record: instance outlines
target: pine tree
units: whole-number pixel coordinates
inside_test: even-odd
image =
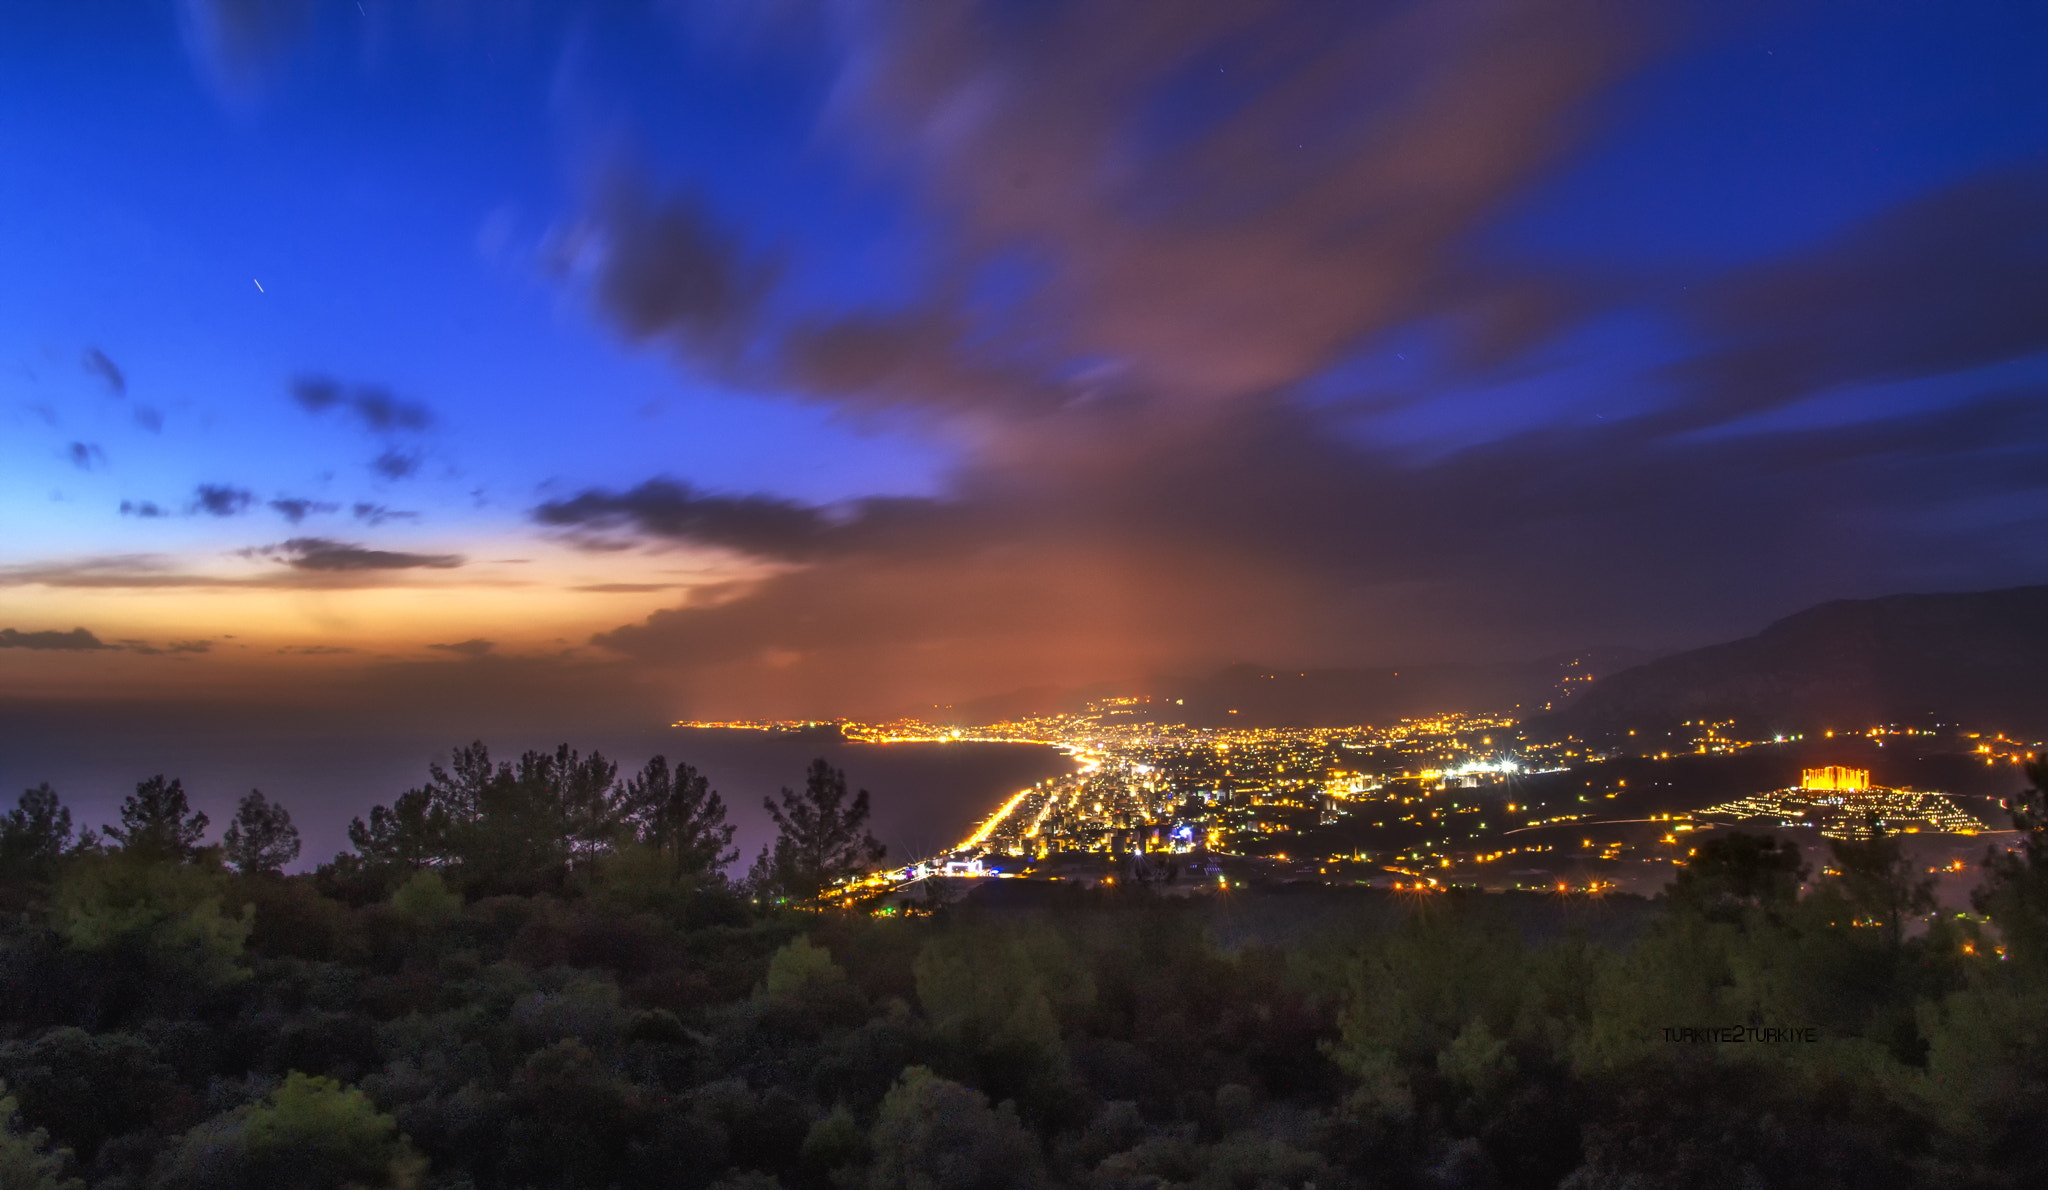
[[[1991,849],[1986,857],[1987,881],[1972,894],[1973,907],[1993,920],[2015,959],[2034,967],[2048,966],[2048,756],[2025,765],[2031,786],[2005,799],[2017,836],[2017,847]]]
[[[365,863],[375,867],[389,866],[416,872],[448,860],[449,815],[445,806],[437,801],[431,789],[417,788],[400,795],[390,807],[379,805],[372,807],[367,824],[360,817],[352,821],[347,832],[349,840]]]
[[[709,788],[708,780],[689,764],[678,764],[672,771],[664,755],[656,755],[638,775],[626,781],[619,808],[639,841],[671,859],[678,878],[699,878],[718,873],[736,859],[739,853],[732,846],[736,828],[726,822],[727,808],[720,795]]]
[[[191,811],[180,779],[168,780],[159,774],[137,784],[135,793],[124,800],[120,810],[121,827],[106,826],[103,832],[124,851],[136,854],[183,861],[191,859],[198,851],[209,822],[208,815]]]
[[[236,814],[223,836],[223,847],[227,863],[244,875],[276,873],[300,855],[301,840],[289,814],[282,805],[268,801],[259,790],[252,789],[239,803]]]
[[[616,790],[617,765],[595,751],[586,758],[563,743],[552,754],[534,751],[524,754],[514,772],[532,814],[548,823],[550,842],[567,851],[569,858],[586,857],[609,849],[625,830]]]
[[[72,820],[69,810],[60,805],[56,794],[46,782],[23,793],[16,808],[0,818],[0,879],[15,879],[44,872],[68,850],[72,840]]]
[[[864,829],[870,814],[869,793],[862,789],[848,802],[845,775],[822,758],[813,761],[807,772],[805,788],[801,796],[785,787],[781,792],[779,807],[774,799],[764,799],[764,805],[779,830],[771,852],[765,848],[750,877],[759,888],[797,899],[812,899],[836,882],[862,873],[883,857],[887,849]]]
[[[1870,838],[1854,840],[1829,839],[1829,847],[1838,874],[1833,881],[1848,903],[1881,929],[1881,935],[1894,950],[1903,943],[1908,919],[1934,911],[1933,878],[1925,876],[1904,852],[1899,835],[1886,833],[1874,817],[1869,824]]]

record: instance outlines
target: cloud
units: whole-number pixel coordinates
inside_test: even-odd
[[[210,639],[175,641],[159,646],[145,640],[122,640],[116,643],[103,642],[92,632],[81,627],[65,632],[52,630],[21,632],[11,628],[0,629],[0,647],[63,652],[122,651],[145,655],[169,655],[205,653],[211,651],[213,643]]]
[[[96,444],[75,441],[70,443],[66,453],[68,458],[74,466],[81,470],[90,471],[105,464],[105,456],[103,450]]]
[[[352,401],[353,411],[372,432],[389,433],[396,431],[419,431],[431,427],[433,419],[426,407],[416,402],[401,401],[382,390],[370,389],[359,391]]]
[[[1643,21],[1629,7],[1596,0],[1492,0],[1448,11],[1431,6],[1213,4],[1169,17],[1153,8],[1077,3],[1044,6],[1025,37],[985,8],[964,6],[939,17],[865,8],[848,20],[832,129],[906,175],[952,230],[934,292],[912,308],[809,319],[783,342],[790,374],[826,400],[943,408],[1048,407],[1103,397],[1188,404],[1251,398],[1303,380],[1393,323],[1477,296],[1457,251],[1462,239],[1561,157],[1593,97],[1635,63]],[[977,283],[1019,265],[1027,282],[992,300]]]
[[[335,381],[322,377],[308,377],[294,381],[290,388],[291,397],[304,411],[317,415],[341,403],[344,399],[342,389]]]
[[[787,707],[911,702],[920,684],[962,691],[1136,672],[1160,664],[1328,649],[1370,651],[1357,626],[1377,615],[1425,615],[1435,642],[1452,639],[1438,585],[1472,563],[1427,537],[1457,513],[1493,515],[1448,477],[1366,444],[1339,415],[1309,407],[1294,391],[1384,332],[1416,319],[1489,309],[1500,354],[1543,335],[1543,285],[1474,271],[1464,242],[1567,151],[1590,101],[1635,63],[1638,23],[1624,7],[1592,0],[1501,0],[1462,8],[1217,4],[1184,11],[1079,3],[1038,7],[1026,35],[984,7],[912,15],[861,7],[836,26],[842,62],[824,132],[907,186],[935,231],[921,292],[884,308],[787,311],[792,295],[752,296],[780,275],[680,199],[669,254],[652,248],[603,259],[635,271],[598,279],[598,304],[628,339],[676,338],[687,360],[853,411],[906,407],[935,419],[963,449],[942,495],[811,507],[770,496],[709,494],[665,478],[544,503],[534,517],[611,545],[632,539],[715,545],[786,565],[759,583],[709,594],[594,639],[603,646],[741,698]],[[599,210],[605,245],[653,244],[651,201]],[[743,356],[693,348],[703,338],[747,347]]]
[[[91,632],[81,627],[65,632],[52,630],[21,632],[13,628],[0,629],[0,648],[16,648],[55,651],[89,651],[110,649],[115,647],[102,642]]]
[[[407,566],[347,566],[348,561],[363,562],[362,558],[318,559],[341,563],[327,568],[289,566],[254,574],[221,575],[182,570],[178,558],[163,554],[116,554],[40,564],[0,566],[0,587],[43,586],[58,589],[114,590],[204,589],[310,590],[351,589],[393,584],[393,572],[420,568],[424,563]],[[317,545],[302,545],[288,551],[283,544],[235,551],[246,559],[292,562],[302,550],[318,551]],[[437,569],[461,564],[460,556],[389,554],[379,551],[362,551],[375,557],[426,559]],[[337,549],[354,549],[336,542]],[[321,539],[299,539],[303,543]]]
[[[422,460],[417,453],[399,451],[394,449],[383,452],[371,462],[372,469],[385,478],[394,481],[409,478],[417,472]]]
[[[590,489],[567,500],[544,503],[534,510],[534,518],[542,524],[585,529],[628,527],[645,536],[715,546],[768,558],[799,559],[815,555],[826,546],[835,526],[820,510],[772,497],[754,495],[734,496],[700,493],[686,483],[655,478],[619,494]]]
[[[700,202],[686,193],[656,200],[637,179],[620,178],[609,187],[600,228],[558,246],[558,268],[596,241],[595,298],[632,340],[668,339],[687,354],[715,360],[727,360],[739,352],[776,274],[772,266],[748,258],[733,233],[717,225]]]
[[[81,367],[89,374],[99,377],[115,397],[125,397],[127,393],[127,382],[124,372],[102,351],[96,347],[85,349],[81,357]]]
[[[149,519],[168,517],[170,513],[151,501],[135,501],[123,500],[119,507],[120,515]]]
[[[268,506],[294,525],[300,523],[309,515],[337,512],[338,506],[332,503],[320,502],[304,498],[283,497],[268,502]]]
[[[227,485],[201,484],[195,490],[194,500],[188,511],[194,514],[203,514],[218,517],[229,517],[239,515],[245,511],[254,500],[252,492]]]
[[[1048,683],[1132,679],[1255,658],[1334,664],[1524,656],[1614,639],[1661,646],[1738,635],[1777,614],[1842,594],[1990,586],[2048,573],[2024,544],[2048,526],[2048,388],[1996,393],[1953,406],[1794,432],[1648,438],[1632,425],[1534,429],[1423,462],[1333,435],[1314,409],[1258,409],[1170,442],[1146,441],[1142,417],[1103,410],[1086,440],[1121,445],[1103,459],[1035,456],[1017,475],[993,470],[889,532],[886,512],[764,580],[709,592],[593,639],[721,707],[757,713],[890,713],[919,702]]]
[[[159,647],[146,641],[136,640],[126,640],[120,643],[127,651],[144,655],[179,655],[202,654],[211,652],[213,643],[211,640],[202,639],[198,640],[174,641]]]
[[[436,419],[426,404],[399,398],[386,389],[373,385],[346,386],[330,378],[314,376],[296,379],[290,387],[291,398],[305,411],[316,416],[336,408],[343,408],[369,432],[381,435],[422,432],[433,427]]]
[[[355,544],[317,537],[292,538],[280,544],[242,552],[247,556],[274,558],[298,570],[347,572],[414,569],[450,569],[462,566],[464,561],[459,555],[436,555],[369,549]]]
[[[137,404],[131,411],[131,415],[137,426],[153,434],[161,432],[164,422],[163,413],[152,406]]]
[[[1566,160],[1613,84],[1640,65],[1644,7],[1592,0],[1481,0],[1457,6],[1209,4],[1163,8],[1078,2],[1026,6],[840,7],[820,37],[838,64],[819,136],[912,207],[921,233],[914,264],[892,272],[886,305],[837,305],[793,254],[695,196],[629,178],[600,189],[589,218],[555,243],[557,263],[626,341],[672,349],[682,367],[855,415],[906,409],[958,453],[935,496],[816,505],[634,472],[539,506],[531,515],[591,552],[686,542],[775,563],[758,581],[691,590],[671,607],[593,637],[621,674],[663,689],[653,705],[832,714],[1250,659],[1322,663],[1524,654],[1615,639],[1658,645],[1712,640],[1821,598],[2048,578],[2033,546],[2048,529],[2048,390],[2009,376],[1917,408],[1871,405],[1835,426],[1764,430],[1741,420],[1844,385],[1911,382],[2004,363],[2044,348],[2040,182],[2031,173],[1992,174],[1910,202],[1819,244],[1716,274],[1699,265],[1616,282],[1500,259],[1497,222]],[[379,389],[313,376],[291,390],[307,413],[370,434],[395,480],[415,472],[432,415]],[[1658,319],[1678,343],[1647,372],[1592,376],[1556,359],[1588,321],[1624,315]],[[461,562],[298,537],[258,553],[277,586]],[[1344,372],[1358,359],[1444,331],[1449,359],[1397,383]],[[1440,416],[1466,432],[1454,446],[1406,447],[1387,429],[1387,410]],[[37,582],[110,583],[122,576],[81,567]],[[402,514],[362,503],[351,514],[368,526]],[[643,592],[659,584],[592,583],[587,591]]]
[[[358,502],[352,505],[351,513],[354,518],[371,526],[377,526],[391,520],[419,520],[420,514],[415,511],[391,509],[383,505],[366,502]]]
[[[1673,425],[1701,425],[1751,415],[1842,384],[1890,382],[1999,364],[2048,352],[2048,205],[2048,171],[2032,170],[1975,176],[1890,209],[1811,251],[1735,270],[1703,286],[1686,308],[1714,347],[1673,370],[1688,386],[1690,399],[1667,417]]]
[[[429,645],[432,649],[444,651],[472,658],[478,658],[490,653],[495,646],[495,642],[479,638],[453,643]]]

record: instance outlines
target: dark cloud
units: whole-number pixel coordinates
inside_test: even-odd
[[[432,416],[425,406],[415,402],[402,401],[381,390],[367,389],[359,391],[351,401],[351,409],[371,431],[381,433],[424,430],[432,425]]]
[[[368,431],[382,435],[426,431],[436,423],[432,411],[423,403],[401,399],[382,387],[371,385],[346,386],[330,378],[315,376],[296,379],[290,387],[291,398],[307,413],[319,415],[337,407],[346,409]]]
[[[254,493],[227,485],[203,484],[196,488],[193,502],[188,511],[194,514],[202,514],[217,517],[230,517],[244,513],[254,500]]]
[[[149,433],[161,433],[164,422],[163,413],[152,406],[138,404],[130,411],[135,424]]]
[[[377,526],[391,520],[401,520],[416,521],[421,516],[417,511],[395,510],[383,505],[366,502],[358,502],[352,505],[351,511],[354,518],[372,526]]]
[[[280,544],[247,551],[248,556],[273,558],[299,570],[341,572],[418,569],[449,569],[461,566],[464,560],[458,555],[434,555],[370,549],[351,543],[316,537],[292,538]]]
[[[1978,176],[1887,211],[1820,249],[1738,270],[1704,287],[1689,309],[1715,347],[1677,369],[1693,397],[1671,415],[1676,423],[1705,424],[1766,410],[1839,385],[1909,379],[2007,362],[2048,351],[2048,171],[2032,171]]]
[[[1508,314],[1512,304],[1478,291],[1455,249],[1508,198],[1544,173],[1571,143],[1588,100],[1633,64],[1643,24],[1639,10],[1598,0],[1498,0],[1462,7],[1456,21],[1431,6],[1210,4],[1192,12],[1082,3],[1043,5],[1023,32],[987,7],[962,6],[939,16],[867,8],[845,24],[848,68],[838,94],[837,127],[909,173],[956,228],[948,266],[928,301],[907,311],[863,312],[805,323],[783,343],[791,376],[825,398],[960,409],[1002,404],[1049,407],[1113,396],[1183,405],[1252,397],[1303,380],[1393,323],[1451,305]],[[1001,301],[976,288],[976,279],[1019,262],[1032,281]]]
[[[1064,403],[1090,392],[1088,377],[1067,383],[1050,382],[1041,372],[1017,361],[974,352],[970,328],[949,315],[924,312],[908,314],[862,314],[802,321],[780,343],[787,375],[802,390],[843,402],[874,405],[925,404],[1026,409]]]
[[[309,515],[331,513],[337,511],[338,505],[304,498],[282,497],[268,502],[268,506],[294,525],[300,523]]]
[[[81,366],[89,374],[99,377],[114,396],[123,397],[127,394],[127,383],[124,372],[98,347],[85,349],[81,357]]]
[[[109,649],[116,647],[102,642],[91,632],[81,627],[65,632],[51,630],[22,632],[12,628],[0,629],[0,648],[15,648],[57,651],[88,651]]]
[[[758,582],[710,592],[594,639],[727,704],[770,713],[885,713],[933,697],[1084,679],[1127,679],[1244,659],[1345,663],[1531,655],[1609,638],[1665,645],[1739,634],[1777,614],[1834,596],[1931,587],[1969,589],[2048,573],[2026,545],[2048,520],[2048,393],[2015,391],[1948,408],[1792,433],[1650,440],[1631,426],[1536,430],[1421,463],[1343,440],[1309,411],[1261,410],[1170,443],[1131,447],[1142,421],[1106,414],[1092,438],[1126,445],[1100,459],[1066,458],[1033,474],[985,474],[901,533],[855,528],[801,565]],[[1985,506],[2004,508],[1999,530],[1983,529]]]
[[[1489,261],[1473,247],[1563,156],[1608,86],[1640,64],[1646,10],[1592,0],[1487,0],[1468,6],[1100,5],[848,10],[828,132],[912,189],[937,228],[923,291],[886,308],[796,312],[750,296],[747,251],[682,203],[674,250],[633,253],[631,285],[599,286],[598,302],[629,338],[705,336],[746,350],[685,357],[845,409],[913,408],[957,434],[962,459],[939,497],[812,507],[767,495],[711,495],[670,479],[580,493],[534,510],[586,549],[660,540],[717,546],[785,564],[764,580],[709,590],[594,641],[735,712],[860,714],[1014,687],[1134,676],[1251,659],[1322,664],[1524,655],[1616,639],[1658,646],[1710,641],[1824,598],[2042,581],[2048,562],[2026,546],[2048,528],[2048,401],[2020,383],[1950,397],[1938,408],[1868,407],[1825,427],[1698,430],[1842,384],[1940,375],[2048,350],[2048,226],[2033,175],[1987,177],[1903,206],[1832,242],[1716,277],[1590,278]],[[1656,375],[1583,381],[1558,348],[1589,321],[1648,310],[1678,323],[1690,361]],[[1404,390],[1331,379],[1361,354],[1420,331],[1442,336],[1451,359]],[[1449,385],[1543,385],[1617,402],[1608,421],[1548,397],[1483,412],[1450,409]],[[1400,446],[1381,415],[1417,409],[1455,424],[1464,437],[1450,446]],[[657,243],[647,206],[605,215],[607,244]]]
[[[477,638],[454,643],[432,644],[430,648],[472,658],[478,658],[490,653],[495,646],[495,641]]]
[[[159,647],[147,641],[133,640],[122,641],[122,645],[127,651],[144,655],[179,655],[202,654],[211,652],[213,641],[202,639],[200,640],[174,641]]]
[[[590,551],[681,541],[779,563],[760,581],[694,589],[679,605],[596,637],[614,667],[575,671],[615,685],[681,683],[641,705],[834,714],[1247,659],[1318,664],[1521,654],[1616,639],[1663,645],[1737,634],[1818,598],[2047,578],[2035,544],[2048,530],[2048,399],[2009,379],[1927,409],[1865,408],[1831,426],[1760,431],[1738,420],[1843,385],[1937,376],[2048,350],[2039,178],[1990,176],[1908,204],[1818,247],[1713,276],[1606,282],[1490,263],[1483,247],[1498,217],[1549,175],[1608,86],[1636,64],[1645,7],[1594,0],[1479,0],[1462,6],[1076,3],[842,8],[828,27],[843,62],[822,133],[909,196],[927,241],[885,308],[810,308],[778,286],[780,255],[732,230],[696,199],[622,181],[558,248],[626,340],[671,346],[691,367],[853,411],[908,407],[959,449],[939,496],[818,506],[634,475],[538,507],[532,515]],[[1584,321],[1644,309],[1676,321],[1688,360],[1633,386],[1653,391],[1612,421],[1501,407],[1444,414],[1469,433],[1456,446],[1400,447],[1367,412],[1430,407],[1452,381],[1578,383],[1544,355]],[[385,479],[413,474],[430,414],[379,389],[312,377],[292,387],[300,407],[373,435]],[[276,586],[462,561],[299,537],[261,552]],[[1450,331],[1454,359],[1411,387],[1323,383],[1334,369],[1418,329]],[[562,668],[495,656],[489,666],[438,664],[404,672],[512,702],[559,680]],[[22,582],[148,585],[149,569],[79,568]],[[359,503],[365,525],[402,515]],[[434,647],[482,653],[482,639]]]
[[[959,421],[972,447],[944,497],[813,508],[766,496],[713,496],[661,479],[621,492],[589,491],[535,510],[542,524],[723,547],[797,566],[752,586],[697,593],[686,605],[597,638],[601,644],[750,697],[905,700],[920,680],[965,691],[1131,672],[1200,657],[1276,656],[1323,636],[1357,650],[1359,617],[1440,606],[1431,578],[1388,575],[1387,560],[1443,523],[1417,508],[1485,505],[1443,471],[1419,471],[1357,444],[1347,425],[1294,403],[1287,392],[1404,319],[1464,311],[1508,353],[1543,334],[1541,285],[1504,288],[1470,272],[1456,247],[1569,145],[1582,105],[1630,64],[1635,23],[1621,7],[1591,0],[1475,4],[1454,21],[1429,8],[1221,4],[1174,10],[1078,3],[1035,8],[1025,31],[985,7],[912,14],[864,8],[840,26],[848,68],[836,92],[831,129],[906,176],[945,227],[928,293],[887,310],[826,311],[776,326],[760,303],[706,300],[703,317],[727,339],[769,345],[748,360],[780,386],[848,407],[911,406]],[[672,279],[658,250],[631,254],[632,286],[599,287],[600,304],[631,338],[671,332],[678,303],[619,294],[723,294],[740,253],[697,219],[684,222]],[[627,245],[649,224],[611,211],[607,233]],[[1161,95],[1194,119],[1163,122]]]
[[[772,267],[747,258],[733,233],[717,226],[700,203],[687,194],[655,200],[637,180],[624,179],[611,186],[604,214],[595,292],[598,303],[633,340],[667,338],[692,355],[723,359],[737,353],[774,278]]]
[[[67,456],[73,465],[79,469],[89,471],[105,464],[105,456],[103,450],[96,444],[73,441],[67,449]]]
[[[297,379],[291,385],[290,392],[293,400],[308,413],[319,414],[341,403],[344,399],[341,387],[335,382],[322,376]]]
[[[1185,11],[1080,2],[1035,6],[1027,34],[993,5],[960,5],[936,15],[867,7],[835,23],[844,57],[827,130],[903,175],[944,229],[925,295],[888,309],[819,312],[778,322],[764,298],[777,276],[686,197],[659,203],[632,184],[611,189],[594,232],[573,239],[571,257],[600,251],[596,300],[630,339],[673,337],[697,360],[837,404],[1023,414],[1112,398],[1187,406],[1253,398],[1302,381],[1402,319],[1458,311],[1497,354],[1540,333],[1555,293],[1528,279],[1490,281],[1461,257],[1460,243],[1571,146],[1588,101],[1635,63],[1645,19],[1637,8],[1605,0],[1481,0],[1452,20],[1430,6],[1275,6],[1248,0]]]
[[[586,529],[628,528],[645,536],[720,547],[769,558],[800,559],[815,555],[826,547],[835,527],[820,510],[776,498],[753,495],[735,496],[701,493],[682,482],[656,478],[623,493],[588,490],[568,500],[543,503],[532,514],[541,524]]]
[[[24,632],[11,628],[0,629],[0,648],[18,648],[34,650],[72,652],[97,651],[122,651],[144,655],[165,655],[205,653],[211,651],[213,641],[201,639],[169,642],[161,647],[146,640],[126,639],[113,643],[102,642],[93,632],[81,627],[65,632],[51,630]]]
[[[395,481],[408,478],[417,473],[422,461],[418,454],[391,449],[384,452],[372,461],[371,468],[386,479]]]
[[[120,513],[125,516],[133,516],[146,519],[169,517],[170,513],[151,501],[135,501],[123,500],[120,505]]]

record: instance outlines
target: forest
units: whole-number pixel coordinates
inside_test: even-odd
[[[84,829],[47,785],[26,792],[0,822],[0,1190],[286,1187],[1023,1190],[1032,1187],[1342,1190],[1351,1187],[2012,1187],[2048,1182],[2048,761],[2010,798],[2018,844],[1988,850],[1974,914],[1940,916],[1893,837],[1838,844],[1822,872],[1768,837],[1718,831],[1655,901],[1255,885],[1198,897],[1003,881],[1004,897],[932,898],[901,913],[819,897],[884,858],[866,829],[870,798],[822,760],[769,805],[778,835],[741,873],[724,801],[693,768],[656,759],[635,774],[565,747],[498,762],[477,743],[351,827],[352,850],[304,873],[288,809],[252,790],[216,840],[176,779],[141,780],[112,825]]]

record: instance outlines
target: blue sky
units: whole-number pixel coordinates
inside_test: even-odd
[[[29,700],[151,690],[373,702],[390,682],[480,682],[542,705],[589,684],[634,715],[858,712],[1237,662],[1336,664],[1533,654],[1602,642],[1671,647],[1737,634],[1821,598],[2043,582],[2048,366],[2048,16],[2026,2],[1640,6],[1574,0],[1330,7],[1014,5],[495,4],[185,3],[29,5],[0,51],[0,624],[41,645],[0,651],[0,672]]]

